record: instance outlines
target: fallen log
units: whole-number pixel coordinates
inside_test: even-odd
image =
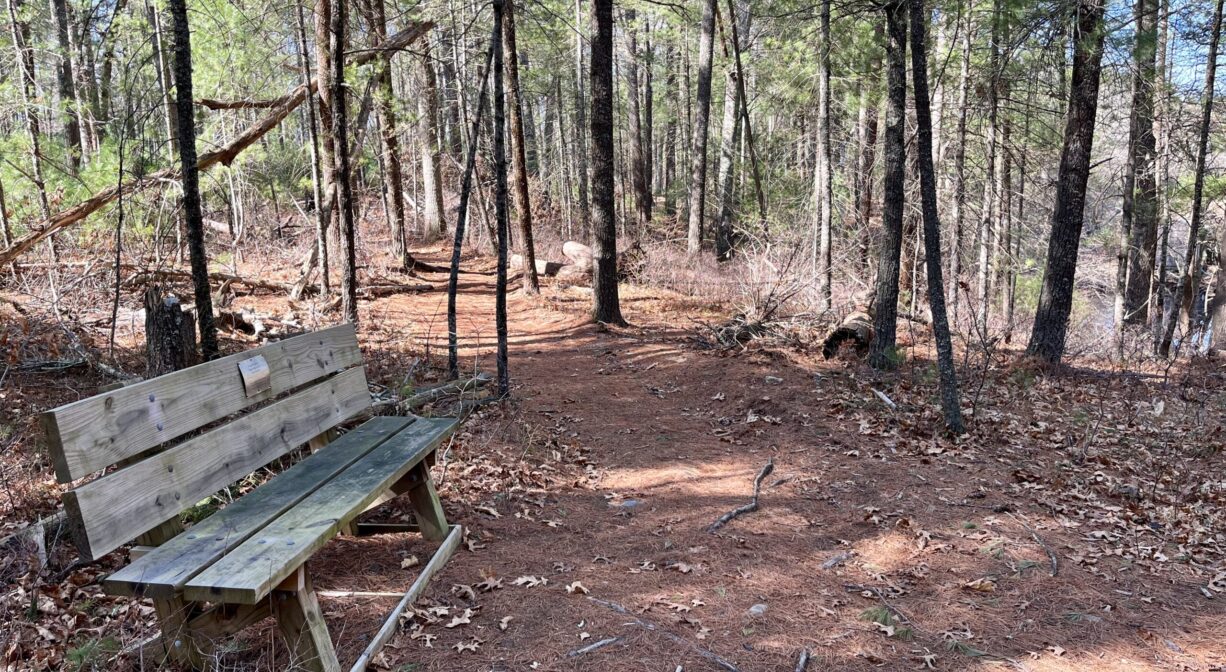
[[[273,108],[285,104],[290,96],[286,95],[278,98],[265,100],[251,100],[245,99],[241,100],[227,101],[205,98],[197,99],[196,104],[211,110],[260,109],[264,109]]]
[[[452,393],[457,393],[475,389],[487,384],[494,379],[489,374],[481,373],[471,378],[455,381],[426,390],[413,395],[400,402],[398,406],[401,410],[412,410]]]
[[[154,279],[161,280],[170,279],[191,280],[190,272],[171,269],[150,269],[138,267],[131,264],[123,264],[121,267],[134,273],[127,279],[126,284],[131,284],[148,279]],[[291,285],[250,279],[232,274],[220,272],[210,272],[208,278],[212,281],[231,284],[241,284],[253,289],[262,289],[278,292],[287,292],[292,289]]]
[[[397,294],[431,291],[437,288],[429,284],[382,284],[362,287],[359,287],[358,294],[365,298],[373,298],[389,296]]]
[[[856,311],[849,314],[840,325],[829,332],[823,342],[822,354],[825,359],[829,359],[835,356],[843,344],[850,341],[855,344],[856,352],[861,355],[866,353],[873,336],[872,318],[865,312]]]
[[[537,258],[535,262],[536,269],[538,274],[552,277],[557,275],[564,266],[562,262],[552,262]],[[523,255],[516,254],[511,257],[510,268],[523,268]]]
[[[15,240],[0,253],[0,266],[8,265],[31,248],[58,232],[72,226],[118,198],[120,194],[137,192],[162,182],[178,180],[178,168],[165,168],[139,178],[105,188],[90,198],[31,226],[27,234]],[[283,120],[307,98],[308,93],[317,90],[317,80],[312,79],[309,84],[297,87],[283,98],[284,102],[275,108],[270,113],[219,149],[202,154],[197,161],[197,170],[204,172],[220,163],[228,165],[243,151],[252,145]],[[355,66],[375,60],[385,52],[402,50],[431,29],[435,25],[429,21],[411,24],[388,39],[380,47],[356,53],[350,61]]]

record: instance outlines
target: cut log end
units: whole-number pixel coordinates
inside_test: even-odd
[[[852,343],[858,356],[862,356],[866,354],[873,337],[872,318],[865,312],[857,311],[849,314],[839,326],[831,330],[823,342],[822,354],[824,359],[831,359],[837,354],[845,343]]]

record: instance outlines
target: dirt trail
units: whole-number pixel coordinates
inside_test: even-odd
[[[439,468],[447,514],[470,530],[469,543],[435,580],[419,614],[384,652],[389,670],[619,670],[792,670],[802,649],[812,650],[811,670],[935,669],[1128,670],[1209,669],[1222,663],[1222,611],[1209,601],[1183,604],[1194,584],[1148,585],[1146,576],[1121,572],[1102,582],[1098,569],[1067,561],[1066,534],[1033,508],[1007,506],[1008,464],[977,453],[905,455],[895,450],[900,430],[874,431],[864,416],[890,418],[863,382],[837,365],[807,369],[764,353],[728,356],[694,347],[679,315],[703,315],[701,303],[627,287],[623,307],[633,327],[608,331],[587,323],[588,293],[549,286],[541,297],[512,296],[509,306],[513,400],[507,410],[487,410],[472,420]],[[408,349],[441,357],[445,346],[445,295],[439,292],[384,298],[364,305],[362,339],[373,357]],[[402,590],[415,574],[400,568],[400,558],[427,550],[415,535],[334,541],[316,564],[322,589]],[[466,276],[459,305],[465,365],[492,369],[493,293],[489,276]],[[344,661],[356,655],[394,599],[344,597],[324,601]],[[764,481],[761,510],[738,518],[714,535],[705,530],[718,516],[748,501],[754,476],[772,458],[775,472]],[[1049,557],[1027,528],[1065,559],[1056,578],[1050,575]],[[404,359],[377,362],[391,378]],[[514,585],[519,577],[543,577],[545,585]],[[850,405],[847,389],[864,392]]]

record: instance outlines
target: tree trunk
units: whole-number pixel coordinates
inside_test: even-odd
[[[1208,148],[1213,104],[1218,51],[1223,19],[1223,0],[1216,0],[1211,27],[1198,141],[1195,160],[1191,218],[1183,272],[1178,289],[1178,300],[1173,307],[1159,350],[1160,354],[1165,357],[1169,354],[1176,324],[1181,313],[1185,324],[1184,339],[1191,339],[1196,325],[1196,312],[1193,305],[1198,292],[1200,270],[1198,260],[1199,242],[1204,211],[1203,197]]]
[[[169,0],[168,7],[172,15],[174,42],[174,69],[180,162],[185,225],[199,331],[201,355],[207,361],[216,358],[219,353],[208,273],[208,260],[204,243],[203,222],[195,141],[193,83],[190,36],[187,13],[186,0]]]
[[[69,165],[74,174],[80,167],[83,152],[80,121],[78,116],[81,110],[77,96],[70,33],[71,28],[66,0],[51,0],[51,10],[54,20],[59,51],[59,65],[57,75],[60,111],[66,146],[69,154]]]
[[[1077,24],[1074,38],[1073,65],[1063,146],[1056,186],[1055,200],[1042,289],[1026,353],[1050,363],[1058,363],[1063,356],[1072,301],[1086,195],[1101,73],[1104,34],[1102,27],[1104,0],[1079,0],[1077,7]]]
[[[583,13],[581,9],[581,0],[575,0],[575,21],[576,25],[575,40],[574,104],[575,154],[578,194],[577,208],[578,212],[580,237],[584,240],[590,240],[590,211],[588,154],[586,108],[587,104],[584,88],[585,75],[583,64],[584,36],[581,27],[583,23]]]
[[[495,33],[492,44],[493,62],[493,157],[495,168],[495,205],[497,228],[496,319],[496,335],[497,345],[496,358],[499,392],[499,396],[505,398],[509,393],[508,351],[506,304],[509,221],[508,204],[508,185],[505,137],[506,124],[503,61],[507,45],[502,42],[506,33],[506,19],[504,15],[507,0],[494,0]]]
[[[831,141],[830,116],[831,95],[830,76],[831,72],[830,57],[831,45],[830,18],[831,0],[821,0],[819,30],[818,98],[817,159],[816,173],[817,183],[815,192],[816,208],[819,214],[818,227],[817,266],[819,301],[819,311],[829,311],[832,306],[832,263],[833,157]]]
[[[642,131],[642,143],[645,149],[644,162],[644,177],[647,187],[647,218],[650,222],[654,205],[654,181],[655,167],[654,144],[654,99],[653,86],[654,50],[650,31],[651,25],[648,21],[644,26],[644,46],[643,79],[644,83],[641,133]]]
[[[707,147],[711,98],[711,85],[714,39],[714,20],[717,0],[704,0],[700,27],[699,54],[691,149],[691,170],[689,190],[687,247],[690,254],[697,254],[701,249],[704,230],[704,216],[707,174]]]
[[[1166,277],[1170,223],[1169,193],[1168,189],[1170,166],[1170,141],[1168,68],[1169,0],[1159,0],[1159,20],[1156,76],[1154,83],[1156,96],[1154,125],[1157,147],[1157,228],[1160,232],[1156,246],[1155,262],[1149,293],[1151,309],[1148,314],[1155,351],[1160,347],[1164,333],[1165,310],[1168,305],[1166,287]]]
[[[958,316],[961,280],[963,272],[964,232],[965,227],[967,131],[969,112],[970,67],[973,25],[970,0],[966,0],[963,5],[964,21],[962,33],[958,98],[958,117],[956,125],[957,144],[954,156],[953,240],[951,247],[952,315],[956,326]]]
[[[146,352],[146,362],[145,377],[148,379],[195,365],[199,360],[196,348],[195,321],[191,313],[184,310],[178,298],[172,295],[164,295],[160,286],[151,284],[146,290],[144,296]]]
[[[734,63],[727,63],[726,70],[724,100],[719,158],[716,172],[717,206],[715,225],[715,255],[717,260],[725,261],[731,258],[733,239],[733,227],[734,181],[733,168],[736,150],[741,138],[741,102],[737,81],[738,74]],[[748,4],[742,1],[734,7],[736,14],[732,19],[740,25],[739,34],[748,35],[750,17]]]
[[[923,0],[910,0],[912,77],[917,128],[917,147],[929,302],[933,320],[932,324],[937,347],[942,407],[946,425],[950,432],[956,435],[964,432],[950,331],[946,314],[941,262],[940,225],[937,209],[936,181],[933,160],[932,125],[928,89],[925,29],[926,16]]]
[[[341,250],[341,305],[344,318],[356,325],[358,321],[356,255],[356,237],[347,123],[347,108],[345,98],[344,70],[345,58],[346,3],[342,1],[331,2],[331,12],[329,18],[329,45],[331,72],[331,90],[330,105],[332,132],[334,143],[334,160],[332,181],[336,186],[336,209],[339,217]]]
[[[13,238],[10,219],[8,213],[6,200],[2,181],[0,181],[0,233],[3,237],[3,242],[6,247],[10,246]]]
[[[671,216],[676,214],[677,210],[674,198],[674,193],[677,158],[677,124],[681,109],[678,104],[678,86],[676,62],[678,54],[675,48],[670,48],[666,51],[665,99],[671,102],[670,109],[664,123],[663,156],[663,170],[660,176],[660,190],[664,197],[664,214]]]
[[[419,143],[425,220],[424,228],[426,239],[433,240],[445,234],[447,230],[440,169],[439,112],[438,87],[428,38],[422,44],[417,102]]]
[[[332,60],[331,28],[332,0],[316,0],[315,9],[316,65],[318,123],[322,130],[320,148],[320,159],[323,175],[321,190],[329,202],[319,205],[331,213],[326,224],[330,232],[336,231],[341,212],[336,206],[337,188],[335,181],[336,148],[337,142],[334,133],[335,128],[332,118],[335,67]]]
[[[1143,324],[1148,320],[1150,287],[1152,281],[1156,254],[1158,210],[1158,189],[1156,171],[1156,140],[1154,130],[1154,91],[1156,84],[1156,61],[1158,0],[1136,0],[1136,39],[1134,47],[1135,70],[1133,81],[1133,109],[1130,127],[1130,174],[1136,190],[1125,184],[1125,198],[1131,197],[1132,210],[1129,231],[1127,282],[1123,318],[1127,324]]]
[[[871,219],[872,215],[875,162],[879,123],[878,97],[877,86],[881,69],[881,62],[879,52],[874,48],[872,57],[865,61],[866,70],[863,74],[860,84],[858,128],[858,148],[859,154],[853,187],[858,232],[860,269],[867,274],[870,266]],[[874,29],[875,45],[882,41],[882,24],[877,22]]]
[[[485,63],[479,74],[480,85],[472,125],[470,138],[461,186],[459,207],[457,216],[449,275],[448,290],[448,370],[449,378],[458,378],[459,372],[458,347],[457,293],[458,289],[459,269],[468,214],[468,208],[476,162],[478,141],[487,92],[488,72],[496,51],[500,50],[501,33],[500,26],[495,26]],[[502,274],[505,292],[505,270]]]
[[[617,281],[617,259],[614,181],[613,70],[613,0],[591,0],[591,24],[592,28],[590,66],[591,100],[590,130],[592,171],[591,188],[591,220],[594,236],[593,317],[596,322],[623,325],[625,321],[621,314]]]
[[[167,40],[161,17],[156,7],[147,1],[146,7],[148,19],[152,32],[152,44],[156,77],[163,103],[168,142],[167,147],[168,155],[173,158],[177,151],[179,122],[177,108],[172,91],[174,84],[171,73],[169,50],[166,44]]]
[[[21,0],[8,0],[8,8],[12,38],[21,81],[20,88],[22,105],[30,147],[32,178],[38,195],[41,214],[45,220],[50,217],[50,207],[47,195],[42,166],[41,135],[40,121],[36,112],[36,81],[34,51],[32,46],[29,22],[20,21]],[[52,248],[54,256],[54,242]]]
[[[626,79],[627,85],[627,106],[629,145],[628,159],[631,184],[635,205],[636,221],[640,230],[645,230],[651,219],[651,195],[646,173],[646,161],[640,103],[639,56],[635,13],[633,9],[627,9],[624,14],[627,49]]]
[[[503,11],[502,28],[503,32],[502,45],[505,68],[505,85],[509,115],[509,127],[511,143],[512,194],[522,240],[524,263],[522,269],[524,275],[523,290],[529,294],[539,293],[539,281],[535,266],[535,253],[532,228],[532,213],[528,187],[528,175],[527,144],[523,111],[524,104],[520,85],[515,23],[514,0],[505,0]]]
[[[986,85],[987,108],[986,151],[985,165],[989,167],[989,174],[984,181],[984,192],[977,234],[978,242],[978,259],[976,292],[978,307],[978,322],[980,333],[986,335],[991,304],[991,282],[992,276],[990,260],[992,241],[997,224],[997,191],[999,187],[1000,174],[997,160],[998,148],[998,127],[1000,87],[1002,76],[1001,44],[1004,39],[1002,0],[994,0],[992,7],[989,51],[988,78]]]
[[[378,120],[382,140],[383,188],[387,200],[388,222],[392,240],[393,254],[399,259],[406,270],[412,270],[412,261],[405,243],[405,205],[397,120],[393,104],[395,98],[392,85],[390,53],[384,53],[380,58],[376,95]],[[374,46],[386,40],[386,21],[384,0],[368,0],[369,20]],[[422,45],[429,44],[426,39]]]
[[[905,157],[904,130],[906,111],[906,83],[907,9],[902,0],[893,0],[883,8],[886,17],[888,44],[886,52],[887,68],[887,106],[884,139],[884,174],[882,216],[883,232],[879,253],[874,320],[874,339],[870,347],[869,364],[877,369],[891,369],[897,367],[896,338],[897,308],[903,227]]]
[[[315,254],[320,272],[319,289],[321,296],[327,296],[330,292],[328,245],[327,235],[328,221],[323,201],[325,193],[323,171],[321,167],[319,126],[316,114],[316,96],[309,95],[305,105],[311,142],[310,153],[316,232]],[[297,23],[298,37],[300,45],[299,62],[303,84],[309,88],[310,78],[310,61],[306,39],[305,23],[301,4],[296,4],[295,8]],[[303,275],[309,275],[309,270]]]

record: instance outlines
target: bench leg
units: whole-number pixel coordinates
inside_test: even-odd
[[[434,541],[441,541],[446,538],[449,528],[440,500],[429,473],[429,468],[424,462],[416,466],[410,474],[416,479],[408,491],[422,535],[427,539]]]
[[[303,670],[311,672],[338,672],[341,668],[327,629],[315,592],[304,567],[299,569],[300,578],[299,585],[292,590],[276,590],[271,596],[273,612],[290,654],[289,665],[284,669]]]
[[[165,652],[171,661],[191,669],[204,669],[208,651],[208,642],[196,637],[189,623],[196,614],[196,605],[177,596],[169,598],[156,598],[152,600],[161,630],[161,642]],[[184,530],[183,525],[176,517],[161,524],[137,538],[137,544],[152,546],[160,545]]]

